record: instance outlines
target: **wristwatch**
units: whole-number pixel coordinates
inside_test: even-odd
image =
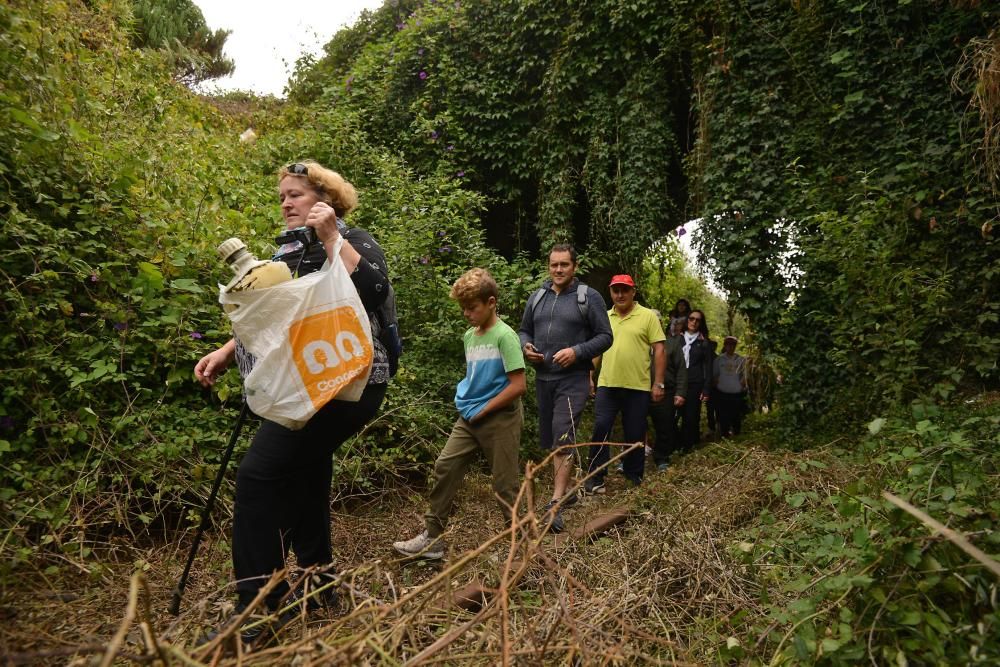
[[[661,382],[662,383],[655,383],[655,387],[659,388],[660,389],[665,389],[665,384]]]

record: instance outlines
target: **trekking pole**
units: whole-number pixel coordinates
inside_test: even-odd
[[[175,616],[179,614],[181,599],[183,595],[193,562],[203,534],[210,520],[210,515],[230,459],[249,411],[248,404],[244,401],[237,421],[233,431],[227,448],[220,464],[218,473],[202,514],[200,524],[193,541],[184,570],[178,583],[174,589],[171,603],[168,610],[170,614]]]

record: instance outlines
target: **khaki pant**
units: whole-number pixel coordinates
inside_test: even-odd
[[[479,451],[483,452],[491,468],[494,492],[502,499],[501,507],[506,519],[510,520],[510,508],[516,497],[519,487],[519,470],[518,459],[523,421],[522,401],[517,401],[473,424],[460,417],[456,422],[446,444],[435,462],[435,481],[429,497],[429,508],[425,515],[425,526],[430,537],[436,537],[444,531],[451,513],[454,499],[460,488],[469,466]]]

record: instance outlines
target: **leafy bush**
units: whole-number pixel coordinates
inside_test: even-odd
[[[800,6],[767,2],[753,4],[753,20],[743,20],[743,5],[722,5],[700,84],[699,111],[704,127],[694,165],[704,206],[702,249],[712,257],[720,283],[750,320],[768,355],[781,355],[785,364],[784,406],[802,424],[825,416],[834,425],[846,417],[857,419],[886,404],[924,395],[947,397],[959,387],[997,386],[1000,345],[1000,302],[989,286],[996,281],[995,242],[981,236],[980,227],[995,215],[996,193],[977,174],[974,160],[984,130],[978,118],[966,115],[968,98],[952,87],[956,79],[965,91],[977,86],[962,67],[964,48],[989,32],[999,18],[995,10],[978,4],[922,2],[858,4],[839,0]]]
[[[244,99],[235,120],[215,111],[227,101],[207,103],[171,81],[171,64],[156,53],[132,50],[121,27],[131,20],[126,9],[89,9],[80,4],[27,4],[0,7],[0,56],[5,122],[0,124],[0,202],[6,213],[0,243],[5,284],[0,312],[9,325],[0,336],[3,388],[0,398],[0,502],[3,506],[5,567],[16,566],[41,549],[88,549],[95,530],[138,529],[192,518],[209,488],[239,399],[238,379],[233,371],[210,392],[193,383],[192,365],[202,354],[225,341],[230,332],[213,293],[226,272],[213,249],[231,235],[242,237],[259,256],[267,256],[278,228],[275,171],[290,160],[313,157],[340,170],[362,190],[362,205],[352,222],[369,227],[385,246],[397,286],[406,352],[383,418],[362,435],[342,462],[338,481],[367,489],[433,458],[445,424],[452,419],[451,395],[463,368],[460,313],[447,297],[449,283],[470,265],[486,265],[497,274],[512,308],[534,283],[525,264],[500,260],[485,245],[475,224],[482,200],[447,177],[419,178],[397,159],[369,146],[352,115],[292,108],[271,110],[258,143],[242,146],[236,139],[254,105]]]
[[[979,406],[971,416],[965,407],[944,411],[915,403],[912,414],[872,420],[859,451],[834,451],[842,462],[855,465],[856,477],[828,494],[790,484],[796,471],[779,470],[772,475],[774,493],[792,510],[766,509],[731,554],[737,566],[759,586],[763,615],[744,613],[716,624],[716,645],[723,645],[720,659],[750,658],[754,664],[770,653],[771,663],[849,665],[870,662],[880,664],[991,664],[1000,659],[995,637],[1000,627],[996,577],[968,555],[881,496],[881,490],[889,490],[955,531],[966,535],[987,553],[1000,551],[1000,505],[996,475],[1000,460],[1000,412],[996,404]],[[817,461],[801,460],[799,466],[824,465]],[[725,642],[726,634],[737,640]]]

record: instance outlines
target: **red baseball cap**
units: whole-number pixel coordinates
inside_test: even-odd
[[[613,276],[608,286],[621,285],[626,285],[635,288],[635,284],[631,276],[627,274],[620,274]]]

